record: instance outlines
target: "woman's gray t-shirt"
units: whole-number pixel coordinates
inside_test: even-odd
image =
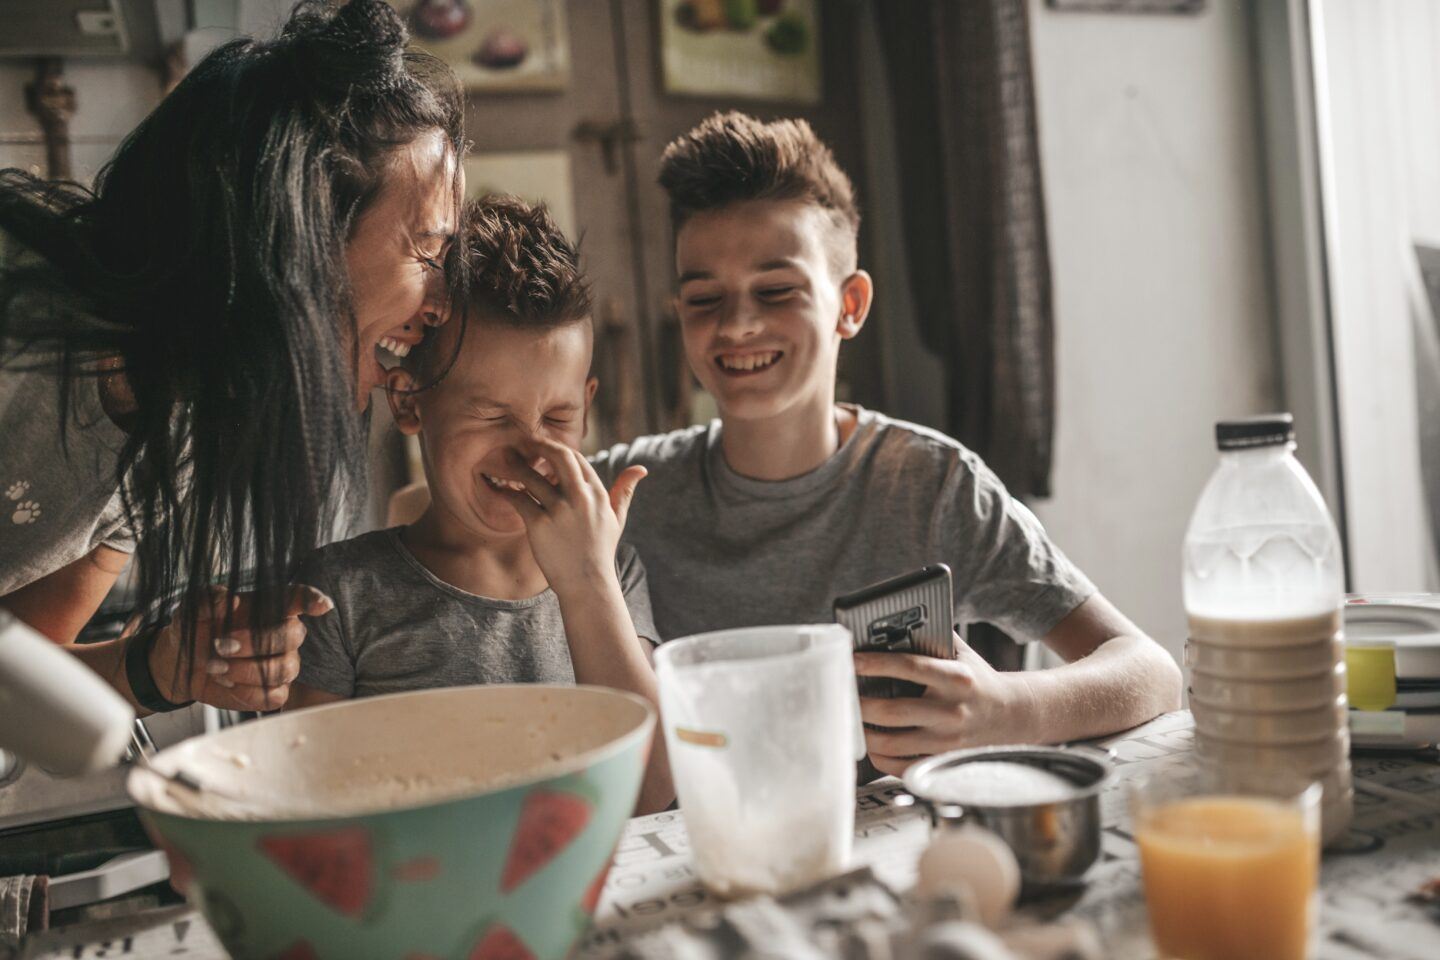
[[[939,561],[949,565],[953,574],[956,623],[990,622],[1020,641],[1039,639],[1096,591],[1094,586],[1048,537],[1034,514],[1014,498],[975,453],[936,431],[856,407],[858,424],[844,445],[815,471],[784,481],[761,481],[739,475],[724,461],[720,421],[615,446],[592,460],[607,485],[628,465],[645,465],[650,475],[638,485],[623,538],[637,549],[649,568],[655,620],[663,640],[710,630],[771,624],[833,621],[833,598]]]
[[[320,549],[298,578],[330,595],[337,609],[321,618],[304,618],[308,636],[302,646],[299,683],[340,697],[362,697],[420,689],[490,683],[576,682],[557,595],[550,589],[523,600],[501,600],[474,595],[438,579],[412,555],[395,528],[373,532]],[[633,549],[622,545],[615,561],[622,590],[637,635],[653,643],[659,638],[652,620],[645,568]]]
[[[136,540],[127,521],[117,477],[118,456],[127,437],[101,407],[96,379],[83,375],[72,380],[63,432],[61,379],[40,367],[46,357],[32,352],[0,358],[0,597],[44,577],[104,546],[132,554]],[[41,262],[0,230],[0,268],[21,264],[27,259]],[[23,300],[11,309],[25,309]]]

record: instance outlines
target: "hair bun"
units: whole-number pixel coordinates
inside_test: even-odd
[[[337,10],[322,2],[303,3],[295,10],[284,31],[284,36],[292,40],[294,53],[305,74],[321,87],[347,92],[354,89],[380,89],[404,78],[403,56],[409,36],[403,20],[395,9],[382,0],[351,0]]]
[[[338,42],[379,51],[402,52],[408,40],[408,32],[401,17],[391,5],[381,0],[351,0],[337,12],[331,21],[328,33]]]

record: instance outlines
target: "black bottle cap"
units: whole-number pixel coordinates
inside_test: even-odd
[[[1215,433],[1218,448],[1222,451],[1240,450],[1260,447],[1282,445],[1294,442],[1293,416],[1289,413],[1276,413],[1232,420],[1221,421],[1216,424]]]

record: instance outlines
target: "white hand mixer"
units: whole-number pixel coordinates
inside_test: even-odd
[[[127,702],[82,662],[4,610],[0,608],[0,750],[10,751],[55,773],[68,776],[94,771],[117,764],[130,742],[135,713]]]

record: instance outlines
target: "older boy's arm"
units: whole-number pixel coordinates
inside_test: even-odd
[[[637,636],[618,579],[612,574],[608,577],[597,577],[592,590],[557,592],[577,682],[614,688],[637,694],[658,707],[658,687],[647,653],[648,643]],[[657,726],[636,809],[637,816],[669,808],[675,797],[663,738]]]
[[[1173,659],[1101,594],[1096,594],[1068,615],[1045,636],[1043,642],[1068,662],[1056,668],[1017,674],[1030,688],[1033,742],[1055,742],[1099,736],[1130,728],[1181,706],[1182,675]]]
[[[1051,743],[1095,737],[1131,727],[1180,706],[1181,674],[1171,658],[1103,597],[1096,595],[1069,614],[1043,639],[1069,663],[1049,670],[999,673],[957,637],[957,657],[950,661],[908,654],[872,653],[855,655],[857,674],[910,680],[927,688],[921,698],[861,699],[862,718],[868,723],[885,729],[866,728],[866,740],[871,762],[882,772],[900,775],[914,759],[957,748],[1007,743]]]

